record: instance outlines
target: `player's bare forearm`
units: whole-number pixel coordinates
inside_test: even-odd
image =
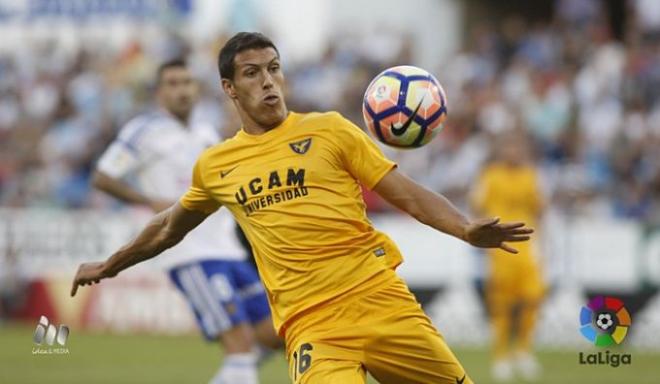
[[[383,177],[374,189],[378,194],[391,204],[409,214],[415,219],[440,231],[464,240],[466,239],[466,231],[470,222],[448,199],[421,186],[397,170],[393,170]]]
[[[146,205],[149,203],[149,199],[124,182],[108,175],[101,171],[94,171],[92,179],[92,185],[96,188],[124,202],[132,204],[142,204]]]
[[[90,285],[98,282],[102,279],[115,276],[120,272],[136,264],[154,257],[180,242],[185,236],[189,232],[202,222],[208,215],[201,212],[187,210],[177,203],[168,209],[156,215],[132,241],[120,249],[107,260],[101,263],[87,263],[80,266],[74,279],[71,293],[73,297],[79,285]]]
[[[156,212],[160,212],[172,205],[172,201],[168,202],[150,199],[128,184],[119,179],[110,176],[101,171],[95,171],[92,178],[92,183],[94,187],[126,203],[147,206],[151,208]]]
[[[517,253],[517,251],[505,243],[529,240],[529,236],[534,230],[525,227],[525,223],[499,223],[499,218],[490,218],[471,221],[458,210],[443,196],[428,190],[396,170],[392,170],[373,188],[381,197],[398,208],[406,212],[419,221],[445,233],[449,234],[465,241],[475,246],[485,248],[500,248],[508,252]]]
[[[114,276],[123,270],[143,261],[147,260],[156,256],[165,250],[175,245],[180,242],[185,234],[178,233],[168,230],[168,225],[171,219],[171,208],[161,212],[153,217],[144,229],[132,241],[121,248],[105,262],[104,271],[108,276]]]

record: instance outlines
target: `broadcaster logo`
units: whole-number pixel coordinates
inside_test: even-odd
[[[33,347],[32,354],[69,354],[69,350],[65,347],[69,332],[69,328],[65,325],[60,325],[57,329],[54,324],[50,324],[48,318],[42,315],[36,327],[33,339],[34,343],[38,345],[37,347]],[[56,342],[63,347],[51,347]],[[44,342],[49,347],[43,348],[41,346]]]

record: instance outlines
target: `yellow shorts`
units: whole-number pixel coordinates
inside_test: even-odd
[[[541,268],[533,252],[533,246],[527,242],[523,243],[516,243],[516,247],[520,253],[512,254],[498,249],[489,251],[490,271],[487,286],[487,293],[491,300],[516,302],[520,301],[534,303],[539,302],[544,295],[546,290],[546,286],[542,274]]]
[[[456,358],[401,279],[392,272],[391,283],[352,298],[324,305],[309,311],[295,320],[287,327],[286,340],[290,376],[295,384],[365,384],[367,371],[382,384],[403,384],[472,383]]]

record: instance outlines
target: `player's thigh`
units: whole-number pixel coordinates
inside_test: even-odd
[[[367,354],[366,365],[368,370],[381,384],[444,383],[471,383],[465,371],[442,337],[429,321],[421,317],[409,317],[396,322],[393,326],[380,328],[384,336],[370,345]]]
[[[296,356],[290,356],[289,361],[289,372],[292,383],[297,384],[366,384],[366,373],[365,369],[359,361],[323,358],[311,360],[311,355],[304,354],[299,356],[300,349],[295,352]]]
[[[296,383],[364,383],[363,350],[366,335],[370,330],[356,323],[349,313],[344,310],[351,304],[328,309],[321,309],[309,314],[286,331],[286,353],[289,364],[291,378]]]
[[[284,339],[277,334],[274,327],[273,322],[270,316],[258,322],[253,325],[254,332],[256,340],[262,345],[269,348],[274,349],[279,349],[284,347]]]
[[[510,314],[513,310],[518,300],[519,292],[518,288],[512,284],[499,284],[491,280],[486,285],[485,297],[489,315],[494,316],[498,316]]]
[[[400,283],[378,294],[382,297],[372,297],[370,305],[375,306],[380,302],[389,313],[380,321],[374,324],[374,335],[366,345],[365,353],[366,359],[365,364],[368,371],[382,384],[467,383],[471,382],[458,360],[404,284]]]
[[[218,338],[224,349],[225,354],[247,353],[251,352],[254,348],[256,336],[254,330],[249,324],[244,322],[237,324],[230,328],[223,331]]]
[[[493,250],[489,251],[489,271],[485,293],[490,313],[493,314],[510,312],[514,306],[518,305],[525,295],[532,290],[539,286],[540,281],[532,264],[526,247],[523,253],[515,255],[509,254],[501,250]]]
[[[520,282],[519,295],[522,302],[526,305],[539,305],[546,293],[547,288],[541,268],[531,254],[527,256],[529,257],[521,268],[519,282]]]

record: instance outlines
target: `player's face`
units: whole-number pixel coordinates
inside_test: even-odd
[[[274,49],[269,47],[262,49],[252,49],[243,51],[237,54],[234,59],[234,76],[232,80],[223,79],[223,87],[228,96],[234,100],[241,115],[245,115],[263,129],[270,129],[276,127],[286,118],[288,112],[284,100],[284,77],[282,72],[278,55]]]
[[[502,140],[499,146],[498,145],[499,158],[504,162],[511,165],[518,166],[526,162],[528,154],[527,141],[519,136],[511,135],[507,135],[505,140]]]
[[[174,115],[185,120],[190,114],[195,104],[197,93],[197,86],[188,69],[181,67],[174,67],[163,70],[158,88],[158,98],[161,105]]]

